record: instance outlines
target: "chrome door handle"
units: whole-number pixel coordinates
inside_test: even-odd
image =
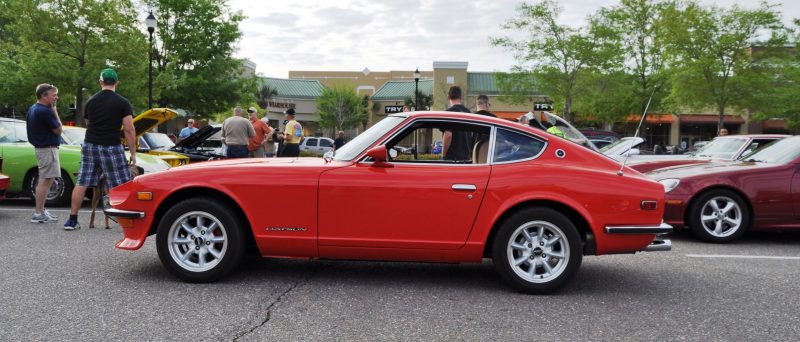
[[[451,188],[453,189],[451,190],[462,191],[473,191],[477,190],[477,187],[475,185],[471,184],[453,184]]]

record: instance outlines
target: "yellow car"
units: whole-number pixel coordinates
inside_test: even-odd
[[[149,154],[157,157],[163,160],[173,167],[184,165],[189,163],[189,157],[175,152],[159,150],[155,150],[149,147],[146,142],[142,137],[145,133],[178,116],[177,112],[171,109],[165,108],[154,108],[149,109],[133,118],[133,122],[138,140],[138,145],[137,152]]]

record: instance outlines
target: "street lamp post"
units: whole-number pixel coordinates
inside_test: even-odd
[[[421,75],[418,69],[419,68],[417,68],[414,73],[415,87],[415,94],[414,92],[415,98],[415,111],[419,110],[419,105],[418,86],[419,80]]]
[[[153,38],[153,34],[155,30],[157,22],[156,19],[151,11],[145,21],[149,35],[149,45],[148,52],[149,50],[148,79],[148,108],[152,108],[152,65],[153,53],[152,55],[153,48],[153,44],[152,42]]]

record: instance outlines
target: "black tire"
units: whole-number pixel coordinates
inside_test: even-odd
[[[547,294],[557,290],[576,273],[582,261],[582,241],[575,226],[566,216],[552,209],[540,207],[521,209],[503,222],[498,231],[493,242],[493,261],[497,272],[503,279],[518,291],[530,294]],[[531,235],[529,240],[523,231],[529,231],[535,230],[536,235]],[[515,260],[521,260],[520,265],[513,265]],[[556,236],[560,237],[557,241],[553,240]],[[535,261],[533,265],[529,264],[531,260]],[[511,248],[514,244],[518,248]]]
[[[156,240],[157,251],[162,264],[172,273],[184,281],[203,283],[219,280],[237,267],[246,251],[246,240],[243,234],[247,226],[234,216],[235,211],[226,204],[214,199],[201,197],[183,200],[168,210],[159,222]],[[182,223],[191,228],[191,232],[181,227]],[[181,260],[182,252],[186,257]]]
[[[55,178],[48,195],[45,205],[57,207],[70,205],[73,186],[72,182],[67,173],[62,170],[61,173],[61,177]],[[34,169],[28,178],[27,189],[27,193],[35,202],[35,197],[36,187],[38,183],[38,170]]]
[[[704,241],[716,243],[725,243],[733,241],[741,237],[750,228],[750,215],[749,208],[741,197],[733,191],[721,189],[714,189],[701,194],[692,205],[687,221],[693,234]]]

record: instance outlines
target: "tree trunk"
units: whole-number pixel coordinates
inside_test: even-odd
[[[720,130],[725,127],[724,126],[723,122],[724,120],[724,106],[720,106],[719,117],[718,121],[717,134],[719,134]]]

